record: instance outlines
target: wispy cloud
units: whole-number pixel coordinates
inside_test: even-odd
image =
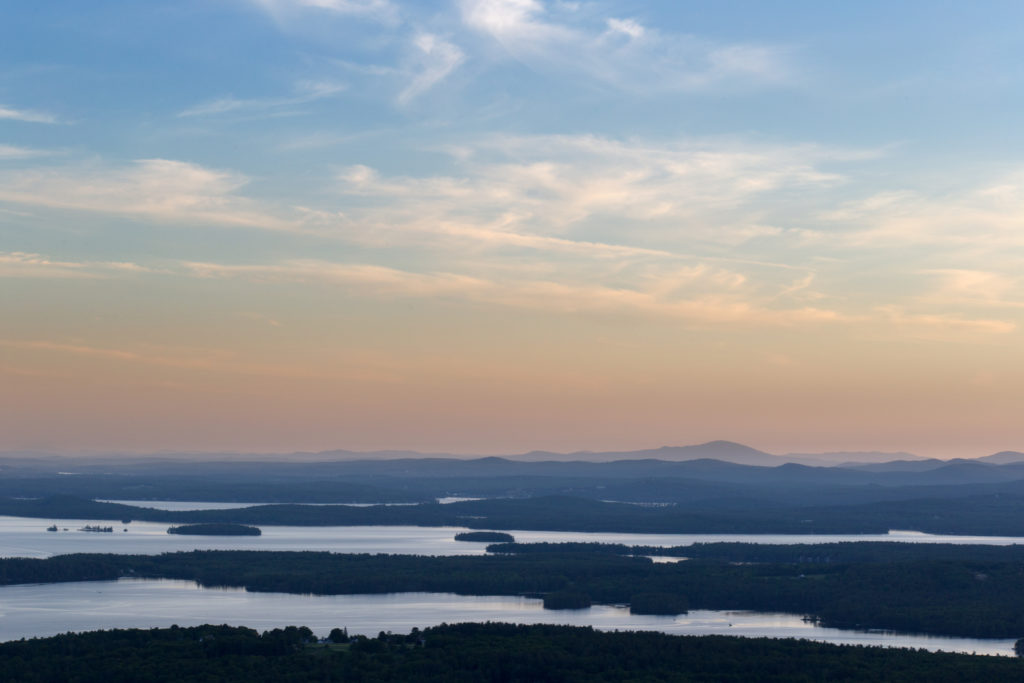
[[[278,22],[289,22],[297,15],[313,12],[329,13],[344,17],[358,17],[378,22],[393,23],[398,20],[400,13],[397,6],[388,0],[250,0],[255,4],[265,10]]]
[[[972,306],[1024,308],[1024,277],[1019,268],[1014,267],[1010,272],[963,268],[951,268],[924,270],[923,275],[936,277],[939,285],[930,293],[929,297],[946,305],[959,305],[968,304]]]
[[[522,50],[533,48],[537,49],[555,41],[576,41],[578,37],[575,31],[566,26],[544,20],[545,5],[539,0],[462,0],[461,4],[463,19],[468,26],[490,35],[511,49]]]
[[[909,312],[898,306],[884,306],[877,309],[880,315],[895,326],[922,329],[933,328],[944,331],[950,330],[954,331],[977,332],[995,334],[1007,334],[1017,330],[1017,325],[1013,321],[970,317],[955,313],[943,312],[936,313],[928,312]]]
[[[17,252],[0,253],[0,277],[105,277],[147,268],[171,275],[245,278],[291,282],[333,282],[377,295],[437,297],[529,309],[640,314],[701,323],[788,324],[813,321],[856,322],[912,330],[945,330],[967,334],[1005,333],[1017,329],[1017,321],[1003,315],[1024,298],[1011,250],[1022,243],[1015,217],[1024,213],[1024,195],[1011,178],[938,198],[900,191],[842,205],[821,217],[818,241],[765,216],[762,198],[793,197],[787,212],[799,214],[808,195],[818,199],[848,179],[831,169],[865,157],[862,152],[805,145],[781,146],[718,140],[662,142],[571,136],[484,136],[452,150],[447,174],[387,175],[367,166],[349,166],[322,180],[320,206],[304,209],[246,195],[247,176],[179,161],[152,158],[125,165],[81,165],[0,171],[0,200],[31,205],[123,214],[178,224],[236,226],[315,234],[320,248],[326,239],[357,245],[366,262],[355,264],[317,260],[310,244],[292,241],[289,261],[255,265],[191,262],[178,265],[76,262]],[[896,287],[875,284],[871,265],[910,240],[927,240],[928,247],[907,260]],[[994,245],[972,243],[970,235],[982,235]],[[393,267],[400,253],[406,269]],[[335,195],[322,192],[333,183]]]
[[[130,262],[69,261],[55,260],[40,254],[20,252],[0,252],[0,277],[15,278],[104,278],[119,274],[150,272],[149,268]]]
[[[51,154],[51,152],[45,150],[0,144],[0,160],[9,159],[26,159],[44,156]]]
[[[465,55],[457,46],[433,34],[421,33],[414,39],[413,44],[416,50],[414,75],[409,83],[399,94],[397,99],[400,104],[406,104],[442,81],[464,61]]]
[[[197,379],[200,386],[206,385],[210,376],[242,376],[320,381],[326,378],[390,383],[397,380],[394,370],[396,360],[362,349],[347,349],[346,359],[331,364],[329,368],[284,360],[278,363],[246,356],[237,349],[162,345],[139,343],[115,346],[81,339],[56,339],[34,338],[26,339],[0,338],[0,349],[5,349],[5,357],[13,356],[12,351],[20,351],[20,362],[13,366],[0,364],[0,374],[14,374],[32,377],[41,376],[66,376],[75,373],[75,368],[66,368],[61,374],[49,372],[51,365],[31,361],[32,356],[43,358],[64,356],[88,359],[88,370],[95,372],[101,363],[140,367],[167,368],[186,372],[198,371],[201,375],[192,375],[186,383],[169,385],[195,390]],[[139,380],[155,385],[167,385],[167,379],[144,374]],[[220,391],[219,382],[215,381],[206,386],[205,391]]]
[[[52,351],[120,360],[136,360],[141,357],[138,353],[117,349],[96,347],[80,344],[64,343],[41,340],[24,341],[7,339],[0,339],[0,346],[30,350]]]
[[[291,97],[238,99],[230,95],[202,103],[188,108],[178,113],[178,117],[190,117],[215,115],[238,111],[258,111],[273,110],[301,105],[334,96],[345,90],[345,84],[319,81],[302,81],[295,86],[296,93]]]
[[[28,169],[0,172],[0,200],[38,206],[76,209],[142,216],[157,219],[276,229],[294,229],[298,227],[295,219],[282,217],[267,206],[237,193],[248,181],[245,176],[176,160],[145,159],[126,166],[103,166],[89,165]]]
[[[609,18],[607,21],[608,31],[613,34],[616,33],[622,34],[632,39],[640,39],[644,37],[646,30],[638,21],[631,19],[625,19]]]
[[[596,23],[575,14],[571,4],[549,5],[540,0],[461,0],[462,17],[466,26],[495,40],[511,56],[541,70],[555,69],[585,74],[589,77],[629,90],[694,90],[727,83],[777,84],[789,82],[793,77],[787,48],[773,45],[745,44],[721,44],[687,35],[670,35],[643,25],[638,19],[608,16]]]
[[[878,306],[859,311],[848,311],[803,304],[783,291],[768,295],[737,273],[703,265],[677,269],[657,278],[639,279],[634,286],[612,286],[607,284],[521,278],[498,279],[452,272],[413,272],[377,265],[327,262],[319,260],[291,260],[273,264],[229,264],[206,262],[183,263],[182,267],[201,278],[240,278],[276,282],[333,284],[371,296],[391,298],[451,299],[526,310],[562,313],[638,316],[666,320],[679,320],[696,325],[755,327],[774,326],[840,325],[864,328],[898,329],[901,333],[948,338],[949,334],[982,335],[1003,335],[1016,331],[1017,325],[1012,321],[953,313],[916,310],[897,305]]]
[[[100,361],[149,365],[217,373],[287,377],[314,377],[315,373],[308,367],[252,362],[240,358],[231,351],[220,349],[206,349],[190,347],[140,345],[133,347],[123,348],[92,344],[78,340],[58,341],[46,339],[21,339],[0,338],[0,347],[31,352],[77,356],[81,356]]]
[[[0,104],[0,120],[10,120],[34,123],[55,124],[60,122],[57,117],[49,113],[31,110],[17,109]]]
[[[990,273],[1016,274],[1020,272],[1019,254],[1024,245],[1024,233],[1021,229],[1020,215],[1024,215],[1024,172],[1016,172],[982,185],[937,193],[894,189],[876,193],[865,198],[847,201],[819,215],[819,229],[808,231],[807,238],[820,244],[857,250],[861,253],[880,253],[900,249],[914,256],[919,270],[961,272],[960,284],[967,282],[964,273],[982,271]]]
[[[367,210],[347,212],[354,225],[364,222],[377,233],[410,230],[462,236],[500,244],[562,249],[570,246],[558,240],[622,245],[640,253],[670,252],[693,245],[694,239],[733,244],[778,233],[778,229],[752,222],[742,211],[751,200],[767,193],[796,189],[829,187],[843,180],[840,175],[820,169],[821,163],[843,156],[844,152],[811,147],[778,147],[694,141],[656,144],[585,136],[497,136],[464,145],[453,155],[463,174],[419,177],[387,177],[366,166],[351,166],[338,174],[339,188],[346,194],[373,200]]]
[[[881,305],[858,311],[807,304],[827,297],[813,292],[805,297],[812,275],[790,283],[753,282],[743,273],[704,263],[687,266],[665,264],[630,277],[629,284],[581,280],[574,271],[551,273],[556,278],[537,278],[530,268],[489,268],[491,275],[452,271],[418,272],[370,263],[344,263],[313,259],[291,259],[273,263],[246,264],[193,261],[166,263],[156,268],[129,262],[60,261],[37,254],[0,251],[0,277],[90,278],[158,272],[166,276],[244,279],[256,281],[308,285],[330,284],[368,296],[384,298],[445,299],[540,312],[634,316],[681,321],[696,325],[731,326],[876,325],[923,335],[952,333],[1000,335],[1017,331],[1015,321],[933,309],[925,300],[915,308],[900,304]],[[185,367],[208,367],[225,362],[225,358],[205,359],[189,354],[156,354],[67,343],[0,341],[1,345]],[[277,328],[280,322],[261,313],[244,312],[238,316]],[[232,371],[253,371],[241,366]]]
[[[747,299],[744,277],[703,266],[679,270],[665,279],[649,281],[641,288],[613,287],[605,285],[516,278],[500,280],[454,272],[412,272],[378,265],[339,263],[316,260],[292,260],[274,264],[229,264],[206,262],[185,263],[184,267],[200,277],[235,278],[304,283],[327,282],[383,297],[449,298],[524,309],[559,312],[628,314],[682,319],[697,323],[774,325],[786,325],[804,322],[834,322],[846,320],[846,316],[834,311],[809,307],[789,308],[771,308]]]
[[[640,18],[610,14],[598,17],[596,4],[583,10],[574,3],[533,0],[456,0],[456,13],[429,11],[411,4],[401,7],[385,0],[252,0],[276,19],[282,30],[291,34],[313,32],[320,36],[331,15],[350,20],[357,16],[374,22],[374,64],[338,50],[333,61],[355,75],[402,80],[394,101],[402,107],[443,82],[463,64],[473,64],[468,75],[479,79],[496,55],[526,63],[537,71],[558,73],[634,92],[692,91],[718,87],[779,85],[794,81],[794,71],[787,46],[751,43],[722,43],[682,34],[670,34],[644,24]],[[230,95],[182,111],[185,116],[231,111],[245,107],[273,108],[278,100],[238,98]]]

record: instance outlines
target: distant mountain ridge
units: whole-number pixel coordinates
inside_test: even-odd
[[[848,465],[846,459],[885,459],[885,455],[856,453],[804,454],[792,459],[811,460],[811,464],[790,461],[791,456],[775,455],[733,442],[716,441],[705,444],[626,451],[558,453],[536,451],[516,457],[428,455],[405,451],[366,453],[347,451],[294,454],[183,454],[13,457],[0,455],[0,498],[37,499],[57,494],[105,500],[170,500],[281,503],[421,503],[453,498],[521,499],[552,495],[624,503],[668,505],[694,510],[750,510],[780,507],[874,503],[935,497],[949,499],[970,495],[1019,495],[1024,506],[1024,462],[1016,451],[993,454],[1006,464],[978,459],[941,460],[918,458]]]
[[[1002,451],[997,453],[979,458],[977,460],[993,464],[1009,464],[1013,463],[1024,462],[1024,453],[1015,451]]]
[[[773,467],[788,463],[795,463],[813,466],[832,466],[890,462],[896,460],[926,460],[926,458],[905,452],[846,452],[800,453],[780,455],[765,452],[740,443],[724,440],[716,440],[705,443],[683,446],[663,446],[655,448],[626,451],[578,451],[566,453],[543,450],[537,450],[519,454],[510,454],[491,457],[520,462],[533,462],[554,461],[559,462],[578,461],[602,463],[624,460],[659,460],[669,462],[681,462],[697,460],[711,460],[742,465]],[[428,458],[478,459],[485,456],[432,453],[428,454],[409,451],[387,451],[359,452],[339,450],[303,455],[307,456],[314,455],[344,459],[380,458],[385,459]]]
[[[906,452],[846,451],[838,452],[812,453],[792,453],[775,457],[783,458],[788,462],[794,462],[811,465],[832,466],[854,466],[878,463],[887,463],[895,461],[914,461],[929,460],[927,458]]]
[[[792,463],[814,467],[838,467],[876,471],[925,471],[956,463],[976,463],[990,465],[1024,463],[1024,452],[1004,451],[978,458],[939,460],[905,452],[849,451],[773,454],[740,443],[724,440],[716,440],[705,443],[683,446],[665,446],[627,451],[579,451],[564,453],[540,450],[517,454],[497,455],[455,454],[440,452],[429,453],[407,450],[354,451],[341,449],[325,451],[305,451],[286,453],[171,452],[62,455],[22,452],[0,453],[0,470],[6,464],[37,465],[44,462],[72,464],[81,462],[102,463],[121,465],[128,461],[143,459],[148,462],[216,461],[221,462],[299,462],[433,460],[483,460],[521,462],[576,462],[609,463],[617,461],[654,460],[668,462],[682,462],[708,460],[747,466],[772,467]]]
[[[738,443],[721,440],[717,440],[702,444],[686,446],[663,446],[658,448],[630,451],[616,451],[600,452],[582,451],[565,454],[543,451],[535,451],[520,455],[502,456],[508,459],[520,461],[555,461],[576,460],[592,462],[611,462],[621,460],[659,460],[672,462],[708,459],[737,464],[761,466],[776,466],[784,462],[778,456]]]
[[[686,446],[663,446],[658,448],[629,451],[610,451],[604,452],[580,451],[566,454],[547,451],[535,451],[519,455],[501,456],[507,459],[518,461],[565,461],[576,460],[592,462],[610,462],[620,460],[635,460],[650,459],[671,462],[680,462],[696,460],[711,460],[742,465],[774,467],[788,463],[793,463],[811,466],[847,466],[874,463],[884,463],[899,460],[927,460],[927,458],[904,452],[842,452],[773,454],[738,443],[724,440],[717,440],[706,443]]]

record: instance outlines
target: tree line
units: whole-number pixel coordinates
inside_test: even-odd
[[[124,576],[194,580],[203,585],[243,587],[251,591],[327,594],[447,592],[469,595],[524,595],[540,597],[554,593],[573,594],[576,600],[612,604],[628,604],[639,594],[675,595],[676,604],[693,609],[744,610],[796,613],[813,617],[829,627],[873,628],[941,635],[989,638],[1016,638],[1024,636],[1024,563],[1017,557],[1018,549],[1006,549],[1009,559],[915,559],[869,562],[738,563],[719,560],[692,560],[671,564],[652,563],[649,559],[612,554],[579,552],[486,556],[429,557],[400,555],[338,554],[322,552],[199,551],[148,556],[82,554],[40,559],[0,559],[0,584],[112,579]]]
[[[290,627],[259,633],[249,628],[224,626],[99,631],[0,644],[0,666],[5,680],[31,683],[59,680],[103,683],[202,680],[259,682],[266,681],[351,681],[496,682],[558,681],[587,683],[665,681],[904,681],[1020,680],[1024,675],[1024,661],[1016,658],[934,653],[918,650],[825,644],[787,639],[675,636],[645,632],[601,632],[588,628],[561,626],[520,626],[504,624],[459,624],[437,626],[406,634],[379,633],[377,637],[346,638],[344,643],[318,643],[307,627]]]
[[[699,511],[670,507],[648,507],[565,496],[464,501],[449,504],[381,505],[367,506],[276,504],[221,510],[170,511],[95,501],[72,496],[53,496],[34,499],[0,498],[0,515],[55,519],[138,520],[179,524],[224,523],[255,525],[336,526],[371,525],[461,526],[476,529],[503,530],[513,529],[642,533],[694,533],[879,534],[895,528],[933,533],[1024,536],[1024,496],[1006,494],[937,499],[922,499],[821,507],[736,509]]]

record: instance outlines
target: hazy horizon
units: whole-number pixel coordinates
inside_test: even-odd
[[[710,442],[687,444],[667,444],[616,449],[584,449],[558,450],[539,448],[520,451],[435,451],[416,449],[351,449],[341,447],[317,450],[190,450],[174,449],[123,451],[98,449],[73,451],[11,450],[0,451],[0,457],[28,453],[42,455],[75,458],[103,457],[186,456],[252,456],[269,457],[295,455],[310,457],[340,453],[360,455],[396,455],[411,454],[415,456],[464,458],[485,457],[507,457],[514,458],[542,453],[554,456],[579,456],[586,461],[586,455],[629,454],[670,449],[696,449],[717,444],[727,444],[747,448],[779,458],[805,456],[836,456],[840,455],[891,456],[893,460],[908,459],[933,459],[944,460],[981,458],[1003,452],[1021,452],[1011,448],[1004,448],[997,451],[945,457],[904,451],[827,449],[819,451],[772,451],[729,440],[715,440]]]
[[[723,437],[773,453],[904,451],[927,457],[976,457],[1024,446],[1024,270],[1024,141],[1018,131],[1024,95],[1023,5],[1001,1],[940,7],[924,2],[815,3],[509,0],[190,0],[148,1],[10,3],[0,24],[0,451],[201,451],[272,452],[387,449],[480,454],[630,450],[649,444],[698,444]]]

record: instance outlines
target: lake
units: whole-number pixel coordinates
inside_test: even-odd
[[[350,553],[379,553],[433,555],[484,555],[486,543],[453,541],[456,533],[470,530],[462,527],[358,526],[323,527],[263,525],[260,537],[187,536],[166,534],[168,523],[134,521],[129,524],[90,519],[49,519],[0,516],[0,557],[47,557],[59,554],[84,553],[156,554],[166,552],[206,549],[295,551],[310,550]],[[735,542],[773,544],[825,543],[851,541],[873,541],[1002,545],[1024,543],[1024,538],[1014,537],[936,535],[909,531],[891,531],[887,534],[839,535],[735,534],[652,534],[601,532],[574,532],[510,530],[518,542],[592,542],[663,546],[684,546],[699,542]],[[114,533],[91,533],[77,530],[88,524],[114,527]],[[58,532],[45,531],[52,524],[58,525]],[[184,503],[188,505],[210,505],[206,503]]]
[[[492,596],[464,596],[436,593],[405,593],[374,595],[315,596],[274,593],[251,593],[241,589],[202,588],[192,581],[124,579],[109,581],[0,586],[0,641],[98,629],[188,626],[207,623],[249,626],[261,631],[288,625],[306,625],[321,637],[335,627],[346,627],[350,633],[374,636],[381,631],[404,632],[442,623],[498,621],[526,624],[563,624],[594,627],[603,630],[647,630],[679,635],[728,635],[752,637],[795,637],[834,643],[904,647],[994,655],[1012,655],[1013,640],[952,638],[823,628],[791,614],[695,610],[686,615],[668,616],[631,615],[626,607],[601,605],[581,610],[544,610],[540,599]]]
[[[796,637],[836,643],[895,646],[984,654],[1012,655],[1013,640],[968,639],[828,629],[806,622],[798,615],[696,610],[678,617],[630,615],[626,607],[596,605],[586,610],[544,611],[540,600],[515,597],[491,597],[412,593],[380,595],[317,596],[247,592],[242,589],[204,589],[189,581],[123,579],[116,581],[0,586],[0,640],[97,629],[226,623],[264,630],[291,624],[308,626],[321,636],[338,625],[354,633],[376,635],[379,631],[408,632],[411,628],[466,621],[494,621],[588,625],[604,630],[652,630],[672,634]],[[85,552],[145,554],[200,549],[279,550],[318,550],[351,553],[390,553],[432,555],[483,555],[487,543],[454,542],[454,534],[468,529],[453,527],[377,526],[369,527],[313,527],[263,526],[261,537],[215,537],[167,535],[168,523],[41,519],[0,516],[0,557],[38,557]],[[634,545],[683,546],[698,542],[723,541],[782,544],[875,541],[1009,545],[1024,542],[1019,537],[942,536],[905,531],[876,535],[627,534],[512,530],[520,542],[586,541]],[[237,504],[199,503],[169,503],[177,509],[206,509]],[[89,523],[115,527],[114,533],[91,533],[78,530]],[[159,502],[138,502],[156,508]],[[45,531],[54,522],[58,532]]]

